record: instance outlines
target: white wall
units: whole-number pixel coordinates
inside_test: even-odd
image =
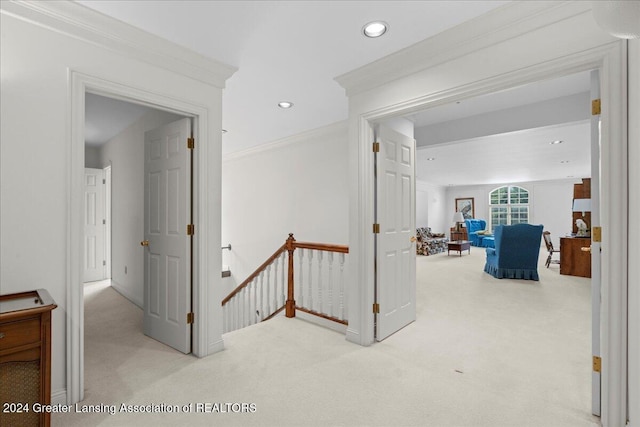
[[[432,231],[436,233],[445,233],[448,237],[451,217],[447,219],[447,210],[446,187],[435,185],[422,181],[416,181],[416,227],[431,227]]]
[[[179,119],[182,116],[159,110],[152,110],[99,148],[99,163],[101,168],[112,165],[112,253],[111,274],[113,287],[128,299],[140,307],[143,308],[143,288],[144,270],[143,259],[144,253],[140,243],[144,236],[144,132]]]
[[[573,189],[574,183],[582,183],[581,179],[563,179],[563,180],[510,183],[483,185],[446,187],[446,201],[447,211],[452,216],[455,211],[455,198],[474,198],[474,204],[475,218],[486,220],[489,228],[489,193],[496,188],[507,185],[518,185],[530,191],[530,224],[544,224],[544,229],[551,232],[554,247],[559,249],[560,245],[559,238],[571,233],[572,227],[572,211]]]
[[[102,168],[100,157],[100,147],[93,147],[85,146],[85,167],[90,168]]]
[[[81,207],[80,174],[84,167],[84,147],[73,142],[82,140],[82,133],[74,128],[72,110],[81,111],[84,94],[72,95],[70,75],[92,76],[97,80],[128,88],[132,96],[145,96],[179,104],[182,111],[197,111],[203,118],[199,136],[203,142],[202,166],[206,167],[207,179],[202,181],[209,195],[207,209],[220,205],[221,88],[233,69],[179,48],[71,2],[48,2],[16,3],[2,1],[1,6],[0,79],[0,183],[0,293],[5,294],[45,287],[58,304],[52,319],[52,398],[54,403],[61,403],[77,401],[82,394],[81,383],[82,332],[80,266],[81,240]],[[205,342],[204,347],[221,342],[220,310],[212,303],[220,300],[215,286],[220,282],[213,274],[211,278],[206,307],[213,307],[207,321],[202,323],[203,340],[196,329],[198,346]],[[200,248],[210,250],[207,242],[220,240],[219,210],[209,209],[207,217],[202,219],[207,225],[199,240]],[[220,273],[219,260],[215,259],[203,267]]]
[[[636,120],[640,115],[640,40],[629,40],[629,119],[629,165],[640,165],[640,120]],[[630,427],[640,427],[640,310],[629,310],[629,411]],[[629,282],[628,295],[630,307],[640,307],[640,248],[638,244],[629,244]],[[631,166],[629,170],[629,212],[635,213],[640,212],[640,169],[636,166]],[[629,234],[631,241],[637,242],[640,237],[640,224],[636,215],[632,214],[629,223]]]
[[[223,263],[229,265],[232,277],[224,280],[225,295],[245,279],[277,249],[284,243],[290,232],[297,240],[323,243],[348,244],[347,130],[345,121],[325,127],[284,139],[263,147],[227,156],[223,162],[222,211],[222,246],[232,244],[232,252],[224,251]]]

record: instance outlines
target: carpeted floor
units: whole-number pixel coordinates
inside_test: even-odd
[[[557,264],[546,270],[541,253],[540,281],[497,280],[483,272],[484,251],[473,247],[470,255],[417,257],[417,321],[381,342],[365,348],[347,342],[342,334],[299,320],[280,317],[224,336],[226,350],[203,359],[186,356],[142,335],[142,312],[103,282],[88,284],[85,289],[85,400],[77,408],[104,412],[53,414],[53,426],[415,426],[522,426],[559,427],[599,425],[597,417],[590,416],[590,279],[559,275]],[[121,405],[177,405],[180,413],[121,412]]]

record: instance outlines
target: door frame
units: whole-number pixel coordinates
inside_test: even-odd
[[[529,66],[524,68],[432,93],[423,94],[388,105],[378,101],[375,109],[362,112],[352,107],[350,124],[351,142],[350,147],[351,167],[355,169],[350,175],[353,196],[357,193],[356,209],[349,215],[353,229],[349,238],[353,256],[351,278],[353,285],[348,299],[352,302],[347,333],[347,340],[363,345],[371,345],[374,341],[375,318],[371,308],[374,301],[374,236],[371,232],[371,225],[374,221],[374,199],[373,158],[370,154],[375,122],[384,119],[409,114],[432,107],[569,74],[596,69],[600,71],[602,108],[601,191],[601,223],[603,230],[601,322],[600,320],[602,364],[602,420],[627,419],[627,336],[628,303],[627,292],[628,220],[627,103],[627,48],[626,41],[617,41],[596,48]],[[386,87],[369,93],[383,93],[390,88]]]
[[[84,400],[84,317],[81,255],[82,251],[82,178],[84,171],[85,148],[84,139],[85,117],[85,93],[92,93],[172,112],[193,118],[193,135],[197,142],[208,135],[209,110],[186,100],[169,97],[160,93],[126,85],[107,79],[69,69],[68,76],[69,89],[67,107],[70,119],[68,123],[69,144],[67,153],[70,165],[67,198],[69,216],[67,220],[68,229],[67,284],[66,358],[67,404]],[[192,327],[192,353],[199,358],[223,349],[222,340],[209,345],[208,340],[210,310],[206,309],[209,298],[209,290],[206,284],[211,282],[212,274],[206,261],[209,247],[209,229],[213,226],[208,219],[209,209],[213,206],[212,197],[205,190],[207,179],[207,160],[210,156],[209,144],[195,144],[193,170],[193,216],[198,232],[193,236],[192,309],[197,320]]]

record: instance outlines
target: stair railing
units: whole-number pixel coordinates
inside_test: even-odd
[[[347,325],[347,308],[345,286],[345,276],[346,256],[349,246],[317,243],[299,242],[290,234],[285,243],[279,248],[255,271],[226,297],[222,301],[224,325],[224,333],[229,332],[272,318],[284,310],[286,317],[294,318],[297,310],[332,321]],[[298,248],[298,271],[295,270],[295,252]]]

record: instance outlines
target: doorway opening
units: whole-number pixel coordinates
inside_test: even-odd
[[[83,234],[83,200],[82,179],[85,167],[85,95],[91,94],[160,110],[165,113],[170,113],[188,117],[193,126],[192,137],[197,141],[202,134],[205,139],[210,134],[206,126],[210,112],[207,108],[176,98],[169,98],[161,94],[134,88],[73,71],[70,75],[70,100],[71,133],[69,154],[71,167],[69,184],[70,206],[69,229],[70,254],[68,267],[69,275],[67,309],[69,313],[67,325],[67,402],[74,403],[82,400],[84,395],[84,319],[82,271]],[[193,291],[191,301],[192,313],[191,318],[198,316],[199,321],[190,325],[192,332],[192,354],[201,357],[221,349],[221,344],[208,344],[209,316],[205,309],[208,291],[205,285],[210,274],[201,258],[212,233],[208,225],[208,197],[202,186],[209,181],[205,172],[213,154],[206,144],[196,145],[192,151],[193,167],[193,222],[200,225],[200,234],[192,236],[193,246],[192,269],[195,273],[192,278]],[[114,163],[111,170],[114,186],[120,175],[120,171]],[[113,226],[118,227],[115,216],[112,221]],[[117,251],[112,250],[114,264]],[[132,236],[142,230],[131,230]],[[112,213],[117,211],[116,206],[112,206]],[[140,249],[140,238],[135,246]],[[141,162],[134,167],[142,169]],[[117,199],[114,187],[113,200]],[[115,265],[111,270],[115,273]]]
[[[496,214],[490,203],[490,194],[497,187],[521,186],[529,188],[525,222],[543,225],[550,230],[559,247],[560,237],[571,234],[573,186],[583,178],[600,177],[598,142],[593,146],[590,108],[593,90],[592,71],[581,72],[473,98],[461,99],[422,111],[370,122],[374,130],[379,123],[393,128],[416,140],[416,184],[414,188],[416,211],[416,228],[422,228],[433,237],[433,247],[424,248],[417,265],[417,320],[429,318],[428,312],[444,308],[436,301],[462,310],[446,327],[451,327],[452,336],[440,336],[440,347],[456,350],[463,339],[463,333],[486,321],[485,328],[492,323],[481,316],[493,312],[505,316],[509,311],[504,306],[491,304],[486,298],[494,297],[493,302],[518,306],[517,288],[501,289],[493,296],[487,286],[499,286],[496,278],[482,289],[469,289],[478,279],[475,269],[483,275],[484,247],[471,247],[473,253],[448,257],[448,245],[441,238],[451,238],[456,199],[472,200],[475,218],[485,219],[487,232],[500,223],[507,224],[508,216]],[[579,406],[584,412],[599,415],[599,377],[589,380],[591,337],[599,339],[599,299],[592,304],[592,287],[599,289],[599,255],[594,266],[594,281],[559,275],[559,268],[549,272],[544,266],[546,254],[541,245],[539,264],[549,280],[531,286],[517,285],[524,294],[535,288],[542,296],[548,283],[555,282],[548,290],[578,292],[581,303],[571,308],[562,308],[544,301],[550,294],[545,295],[537,309],[541,318],[566,317],[568,310],[580,317],[578,324],[583,333],[578,354],[564,353],[567,342],[556,341],[552,335],[548,337],[545,351],[564,355],[569,372],[576,357],[585,359],[586,370],[578,377],[565,379],[582,383]],[[498,360],[505,350],[493,346],[491,358]],[[469,348],[486,349],[486,342],[471,341]],[[472,300],[467,292],[484,292],[483,298]],[[431,280],[446,283],[447,289],[429,285]],[[599,187],[596,181],[593,198],[597,208]],[[474,270],[465,270],[461,264],[475,262]],[[526,361],[532,353],[525,353],[519,358]],[[575,389],[572,381],[565,386],[567,390]],[[505,325],[518,323],[505,317]],[[526,313],[523,309],[510,313],[514,315]],[[532,340],[540,332],[532,328]],[[486,311],[478,313],[478,307],[484,305]],[[384,272],[375,271],[376,277],[384,276]],[[462,365],[467,360],[458,352]],[[497,323],[492,325],[499,331],[503,327]],[[526,332],[527,322],[519,322]],[[461,332],[458,340],[448,341]],[[528,367],[522,366],[523,372],[531,372]],[[377,314],[374,329],[381,317]],[[463,309],[465,301],[471,304]]]

